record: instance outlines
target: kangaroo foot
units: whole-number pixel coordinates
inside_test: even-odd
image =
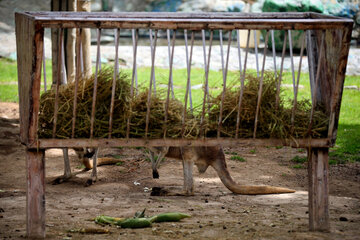
[[[63,175],[61,176],[60,176],[56,178],[52,181],[51,182],[52,185],[57,185],[67,181],[73,176],[71,175],[67,176]]]
[[[153,177],[154,179],[158,179],[159,178],[159,174],[157,170],[153,170]]]

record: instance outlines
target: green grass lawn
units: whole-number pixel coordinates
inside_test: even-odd
[[[342,101],[336,146],[330,153],[331,158],[330,163],[336,163],[360,161],[360,91],[348,89],[344,89]],[[17,77],[17,67],[15,62],[4,59],[0,59],[0,101],[5,102],[18,102]],[[173,77],[176,99],[184,100],[186,89],[187,69],[177,69],[173,71]],[[209,76],[209,85],[211,94],[216,95],[222,92],[222,71],[210,71]],[[162,92],[166,91],[169,78],[169,70],[156,68],[156,74],[157,90]],[[310,88],[309,79],[307,74],[302,74],[300,80],[301,89],[299,87],[298,100],[305,99],[310,99]],[[149,67],[138,68],[138,74],[139,84],[141,88],[148,88],[149,80],[151,70]],[[199,85],[204,82],[204,73],[203,69],[192,69],[191,74],[191,82],[192,86]],[[203,92],[201,88],[197,89],[192,89],[193,105],[196,106],[202,104]],[[228,76],[228,86],[235,85],[240,85],[239,78],[239,73],[234,71],[229,71]],[[356,86],[360,89],[360,76],[347,76],[345,82],[345,86]],[[287,85],[292,85],[292,72],[285,72],[283,76],[283,83]],[[52,81],[51,76],[51,63],[49,60],[46,65],[47,67],[47,85],[50,86]],[[284,98],[293,98],[292,87],[285,88],[282,94]],[[126,72],[131,76],[131,70],[123,70]],[[44,83],[42,79],[42,92]]]

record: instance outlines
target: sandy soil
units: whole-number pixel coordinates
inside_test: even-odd
[[[241,148],[224,149],[227,153],[227,162],[232,175],[237,182],[245,184],[263,184],[293,188],[298,191],[293,194],[254,196],[234,195],[223,186],[213,169],[209,169],[205,174],[199,175],[195,170],[195,197],[153,197],[143,189],[158,186],[172,186],[181,189],[183,180],[181,162],[173,160],[165,160],[160,169],[160,180],[151,179],[151,167],[142,150],[133,148],[101,149],[101,155],[122,155],[121,160],[125,163],[120,166],[99,166],[98,182],[89,187],[83,187],[91,172],[82,173],[68,182],[58,185],[52,185],[51,181],[63,173],[63,158],[59,149],[46,150],[46,222],[48,239],[360,239],[360,164],[351,164],[330,166],[330,207],[331,233],[308,232],[307,193],[307,173],[306,166],[302,169],[294,169],[291,160],[294,156],[305,156],[306,152],[298,149],[280,148],[262,148]],[[24,148],[19,141],[18,105],[11,103],[0,103],[0,239],[15,239],[24,238],[26,230],[25,217],[26,182]],[[122,217],[131,217],[135,212],[146,208],[148,215],[171,211],[180,211],[193,216],[178,223],[156,223],[151,228],[132,230],[106,227],[112,233],[103,235],[68,233],[69,230],[83,228],[104,228],[88,220],[100,214]],[[73,151],[71,153],[72,171],[79,171],[79,163]],[[234,151],[244,158],[246,162],[229,160]],[[134,181],[141,184],[135,186]]]

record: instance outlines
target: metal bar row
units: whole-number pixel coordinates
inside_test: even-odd
[[[306,30],[301,34],[301,46],[298,72],[296,78],[293,50],[292,33],[290,29],[284,36],[284,40],[281,57],[280,70],[278,74],[277,69],[274,30],[267,30],[266,32],[262,67],[260,73],[259,66],[259,57],[256,31],[254,31],[256,73],[259,78],[259,85],[253,133],[253,138],[256,138],[258,124],[258,120],[261,108],[261,100],[263,92],[263,84],[266,58],[269,38],[271,33],[271,43],[274,68],[274,76],[277,81],[276,90],[276,111],[279,107],[280,97],[280,87],[283,76],[284,62],[287,43],[289,44],[289,48],[292,78],[292,84],[294,96],[291,117],[291,126],[294,127],[302,63],[306,42]],[[206,136],[206,130],[204,125],[207,114],[210,109],[209,75],[211,54],[213,44],[214,32],[210,29],[209,43],[206,47],[205,29],[201,31],[203,51],[205,76],[204,83],[204,92],[200,122],[201,130],[201,136]],[[247,30],[247,36],[245,54],[242,66],[242,60],[240,46],[240,35],[238,29],[236,35],[237,40],[236,42],[239,66],[240,94],[238,99],[235,138],[239,138],[240,122],[249,50],[249,45],[251,30]],[[219,30],[219,36],[222,74],[223,84],[217,130],[217,138],[222,137],[221,132],[223,120],[223,111],[226,94],[228,69],[232,39],[232,31],[228,31],[228,42],[227,47],[226,58],[224,61],[223,38],[223,31]],[[58,112],[59,108],[59,87],[64,81],[66,84],[66,74],[64,44],[64,29],[60,29],[58,44],[59,53],[58,58],[58,74],[55,87],[55,97],[53,127],[53,138],[56,138]],[[190,55],[188,51],[188,32],[186,29],[184,32],[187,77],[184,109],[182,119],[182,135],[184,134],[185,122],[187,115],[187,108],[189,100],[191,114],[193,110],[193,106],[191,90],[191,68],[195,35],[193,30],[191,36]],[[151,54],[151,68],[150,81],[147,100],[147,104],[145,136],[148,136],[150,119],[151,99],[152,94],[156,94],[155,64],[156,56],[156,50],[158,35],[158,29],[153,32],[150,28],[149,35]],[[168,119],[168,115],[170,98],[175,99],[173,80],[173,69],[176,35],[176,30],[172,31],[172,39],[170,41],[171,31],[167,29],[168,52],[169,62],[169,76],[164,118],[165,122],[164,131],[164,137],[166,137],[167,130],[166,125]],[[101,29],[97,29],[97,48],[91,116],[90,137],[93,138],[94,134],[98,75],[101,68]],[[116,80],[119,73],[119,57],[118,53],[119,47],[120,29],[114,29],[115,49],[114,76],[113,76],[111,96],[109,126],[109,131],[108,138],[112,137],[113,120],[116,85]],[[83,77],[83,72],[82,45],[81,40],[77,40],[76,68],[77,70],[75,82],[71,138],[75,137],[77,99],[79,78]],[[138,90],[137,61],[137,50],[139,34],[139,29],[132,29],[132,35],[133,59],[130,98],[134,97]],[[312,106],[309,123],[309,132],[311,131],[316,103],[316,95],[318,83],[320,76],[320,68],[318,68],[315,77],[310,73],[310,78],[314,79],[315,87],[312,97]],[[324,53],[324,41],[325,31],[322,31],[321,42],[318,64],[319,67]],[[47,91],[46,80],[45,51],[45,46],[43,50],[44,87]],[[126,137],[129,138],[130,134],[130,126],[131,118],[127,118],[127,126]],[[81,36],[82,31],[78,28],[78,36]]]

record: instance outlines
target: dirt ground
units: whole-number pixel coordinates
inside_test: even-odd
[[[130,148],[102,149],[100,155],[120,155],[121,166],[113,165],[98,167],[98,181],[90,187],[84,187],[85,182],[90,176],[90,172],[82,173],[68,182],[58,185],[52,185],[51,181],[63,173],[63,164],[62,151],[58,149],[46,150],[46,235],[48,239],[360,239],[360,163],[330,166],[330,207],[331,233],[308,232],[307,175],[306,165],[299,169],[292,168],[295,164],[289,160],[296,156],[307,156],[303,149],[277,148],[226,148],[227,163],[233,177],[238,182],[244,184],[263,184],[293,188],[297,192],[293,194],[250,196],[235,195],[225,188],[212,168],[200,176],[195,170],[195,196],[187,197],[152,197],[146,188],[157,186],[171,186],[181,189],[183,182],[181,161],[166,159],[159,170],[160,179],[152,179],[151,166],[142,149]],[[24,148],[19,141],[18,104],[0,102],[0,239],[23,239],[26,232],[25,216],[26,182]],[[107,226],[102,227],[89,220],[101,214],[119,217],[128,217],[145,208],[148,215],[154,215],[161,212],[180,211],[193,216],[178,223],[156,223],[150,228],[131,230]],[[110,230],[110,234],[98,235],[74,233],[68,231],[81,228],[106,228]],[[74,152],[70,151],[72,171],[79,171],[80,164]],[[235,152],[247,161],[242,162],[229,159]]]

